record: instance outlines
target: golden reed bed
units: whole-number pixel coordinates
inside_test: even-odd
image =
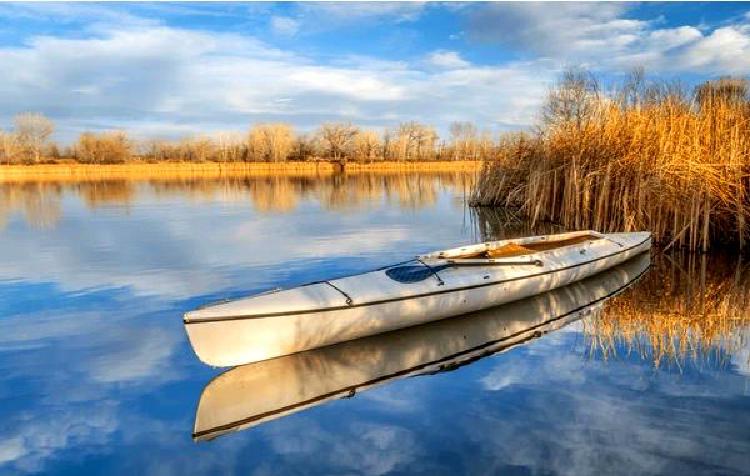
[[[743,250],[750,236],[750,100],[747,83],[722,81],[703,85],[692,95],[671,87],[647,88],[635,101],[627,90],[618,97],[605,96],[590,88],[585,90],[576,108],[571,108],[570,89],[576,91],[577,83],[563,84],[550,103],[560,107],[560,97],[569,99],[561,113],[549,120],[538,134],[507,136],[499,147],[496,159],[486,165],[474,191],[471,203],[475,205],[508,207],[535,223],[548,221],[574,229],[592,228],[601,231],[650,230],[657,241],[668,247],[674,245],[696,251],[715,249]]]
[[[481,161],[431,161],[413,162],[385,161],[369,163],[348,163],[342,168],[338,163],[325,161],[313,162],[289,162],[271,163],[267,162],[201,163],[137,163],[102,165],[92,164],[51,164],[29,165],[0,165],[0,182],[52,181],[57,182],[103,180],[134,180],[200,178],[213,178],[255,176],[324,176],[338,174],[379,173],[477,171],[481,169]]]

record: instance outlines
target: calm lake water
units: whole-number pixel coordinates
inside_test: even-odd
[[[407,258],[417,253],[485,239],[528,232],[522,225],[502,226],[508,218],[492,212],[471,213],[463,204],[469,177],[459,174],[262,177],[226,180],[0,184],[0,474],[459,474],[750,474],[750,330],[746,305],[750,296],[750,270],[733,259],[657,256],[641,280],[611,299],[598,299],[593,291],[621,291],[613,276],[471,319],[386,336],[275,362],[248,365],[226,372],[203,364],[194,356],[181,322],[182,313],[208,301],[363,271]],[[193,439],[197,410],[202,420],[229,423],[221,436]],[[433,355],[445,346],[461,356],[426,369],[419,356]],[[458,337],[495,342],[466,353]],[[573,314],[550,308],[550,301],[567,307]],[[640,264],[632,264],[627,276],[637,277]],[[263,409],[270,411],[260,421],[252,416]]]

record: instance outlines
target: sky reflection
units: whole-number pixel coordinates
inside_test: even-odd
[[[744,474],[750,462],[750,383],[748,375],[748,328],[740,318],[707,341],[724,359],[682,359],[679,365],[655,365],[652,353],[630,352],[625,333],[629,306],[639,301],[652,303],[648,316],[694,314],[694,307],[665,309],[656,285],[675,270],[657,263],[651,274],[596,315],[617,330],[610,353],[592,351],[593,330],[590,319],[450,372],[399,380],[346,399],[331,402],[205,443],[195,444],[190,437],[197,402],[205,385],[221,371],[202,365],[193,354],[182,329],[181,313],[206,301],[368,269],[416,254],[508,230],[464,213],[461,180],[433,177],[414,188],[405,178],[409,194],[382,178],[359,179],[335,194],[332,179],[292,181],[292,198],[283,198],[275,185],[265,206],[250,192],[258,183],[169,184],[129,183],[122,192],[85,197],[84,186],[69,184],[51,188],[43,200],[5,184],[0,200],[6,219],[0,250],[0,460],[1,474],[186,474],[242,473],[273,474],[506,473],[510,474],[693,473]],[[723,265],[708,263],[708,283],[725,283]],[[667,320],[674,329],[701,330],[685,317]],[[688,288],[670,287],[677,300]],[[733,313],[746,316],[745,308],[737,304]],[[654,332],[643,324],[636,332]]]

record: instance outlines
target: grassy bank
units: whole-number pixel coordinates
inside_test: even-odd
[[[188,163],[170,162],[156,163],[100,164],[50,164],[28,165],[0,165],[0,182],[107,180],[140,180],[175,178],[210,178],[256,176],[308,176],[363,173],[441,172],[465,171],[470,172],[481,170],[481,161],[425,161],[421,162],[383,161],[368,163],[349,162],[342,168],[337,162],[323,161],[312,162],[272,162]]]
[[[690,94],[671,86],[641,86],[610,95],[602,95],[594,87],[568,82],[552,93],[546,111],[554,112],[537,134],[507,136],[500,146],[496,159],[486,163],[472,197],[472,205],[507,207],[528,218],[532,223],[551,222],[575,229],[589,228],[604,231],[651,230],[658,241],[667,248],[674,245],[702,251],[718,247],[745,248],[748,236],[750,178],[750,104],[745,83],[724,80],[703,85]],[[573,95],[566,88],[586,88],[585,94]],[[559,109],[559,97],[568,98],[567,109]]]

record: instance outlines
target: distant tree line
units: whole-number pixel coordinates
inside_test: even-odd
[[[102,164],[140,162],[267,162],[323,160],[368,162],[382,160],[422,161],[429,160],[478,160],[491,158],[498,145],[489,132],[482,132],[471,122],[456,122],[451,125],[448,140],[442,140],[432,126],[413,121],[401,123],[396,127],[378,131],[361,128],[350,123],[326,123],[310,134],[297,134],[291,125],[282,123],[263,123],[252,126],[247,133],[233,132],[189,137],[178,140],[134,140],[123,131],[83,132],[73,145],[62,147],[50,140],[54,130],[54,122],[40,113],[24,113],[16,116],[11,130],[0,130],[0,164],[25,164],[71,162]]]

